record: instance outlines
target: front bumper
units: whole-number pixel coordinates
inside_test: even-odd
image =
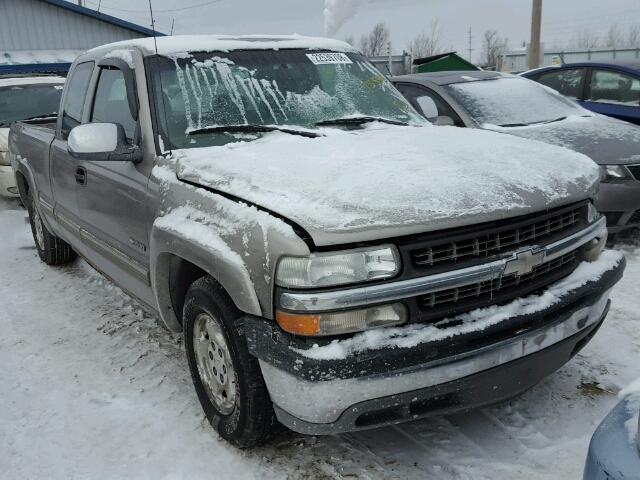
[[[607,415],[594,434],[590,443],[584,474],[584,480],[640,480],[640,443],[634,442],[629,433],[628,422],[632,421],[637,408],[629,396],[622,401]]]
[[[604,319],[608,310],[610,289],[621,278],[624,267],[624,259],[602,275],[598,281],[589,282],[570,292],[559,303],[533,314],[515,316],[483,330],[450,339],[421,343],[409,348],[387,348],[370,350],[339,360],[315,360],[302,354],[299,348],[301,341],[281,331],[272,323],[254,317],[247,322],[247,337],[250,351],[257,356],[279,420],[292,430],[308,434],[327,434],[371,428],[454,411],[460,411],[503,400],[522,392],[562,366],[589,341]]]
[[[9,197],[18,197],[19,193],[17,187],[15,176],[15,174],[11,166],[0,166],[0,196]]]
[[[608,229],[611,234],[615,234],[627,230],[640,227],[640,181],[633,180],[619,183],[602,183],[596,206],[599,211],[606,215],[608,220],[607,225]]]

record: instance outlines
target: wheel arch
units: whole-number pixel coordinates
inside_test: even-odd
[[[151,237],[150,247],[151,259],[151,282],[161,318],[169,329],[177,332],[182,331],[182,310],[187,290],[193,282],[205,275],[210,276],[222,286],[239,310],[249,314],[262,316],[262,309],[246,266],[239,265],[213,246],[201,244],[174,231],[159,228],[154,226]]]

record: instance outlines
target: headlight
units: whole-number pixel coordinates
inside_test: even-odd
[[[10,164],[9,159],[8,152],[6,152],[0,151],[0,165],[5,166],[11,165]]]
[[[357,249],[340,252],[313,254],[307,257],[283,257],[279,262],[276,274],[276,282],[279,286],[291,288],[306,288],[336,286],[390,278],[396,275],[400,269],[400,263],[396,249],[392,246]]]
[[[337,312],[313,314],[303,314],[291,313],[278,310],[276,314],[276,320],[282,329],[292,334],[306,336],[320,336],[339,335],[370,330],[380,328],[403,325],[407,320],[407,309],[402,303],[384,305],[355,310]]]
[[[600,166],[601,176],[601,181],[604,183],[608,183],[615,182],[623,180],[629,180],[633,179],[630,173],[624,166],[620,165],[604,165]]]

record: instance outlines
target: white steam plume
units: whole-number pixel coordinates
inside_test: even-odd
[[[334,36],[344,24],[357,13],[362,4],[369,0],[325,0],[324,16],[325,28],[325,34],[329,36]]]

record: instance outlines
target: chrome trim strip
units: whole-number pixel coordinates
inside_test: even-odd
[[[80,237],[83,242],[100,253],[114,263],[124,269],[130,272],[145,284],[149,284],[149,271],[146,267],[111,245],[99,239],[84,229],[80,228]]]
[[[80,230],[81,226],[63,214],[60,213],[58,209],[54,209],[54,216],[60,225],[69,230],[75,234],[78,234]]]
[[[38,197],[40,206],[44,209],[46,210],[49,215],[52,215],[54,211],[54,208],[52,204],[45,200],[41,194],[39,194]]]
[[[406,369],[393,370],[381,375],[324,381],[304,381],[260,359],[260,366],[272,400],[280,408],[297,418],[317,424],[327,424],[337,421],[343,412],[351,406],[364,401],[442,384],[482,372],[533,354],[573,336],[598,323],[606,311],[610,290],[596,300],[593,305],[579,309],[561,321],[484,348]]]
[[[335,291],[297,293],[292,291],[283,292],[280,297],[279,307],[291,311],[316,312],[345,309],[362,306],[373,303],[391,302],[403,299],[499,278],[503,274],[508,263],[518,259],[518,254],[523,250],[518,250],[496,261],[484,264],[404,281],[383,283]],[[593,239],[607,235],[605,216],[579,232],[544,247],[531,246],[544,252],[544,263],[558,258],[582,246]]]

